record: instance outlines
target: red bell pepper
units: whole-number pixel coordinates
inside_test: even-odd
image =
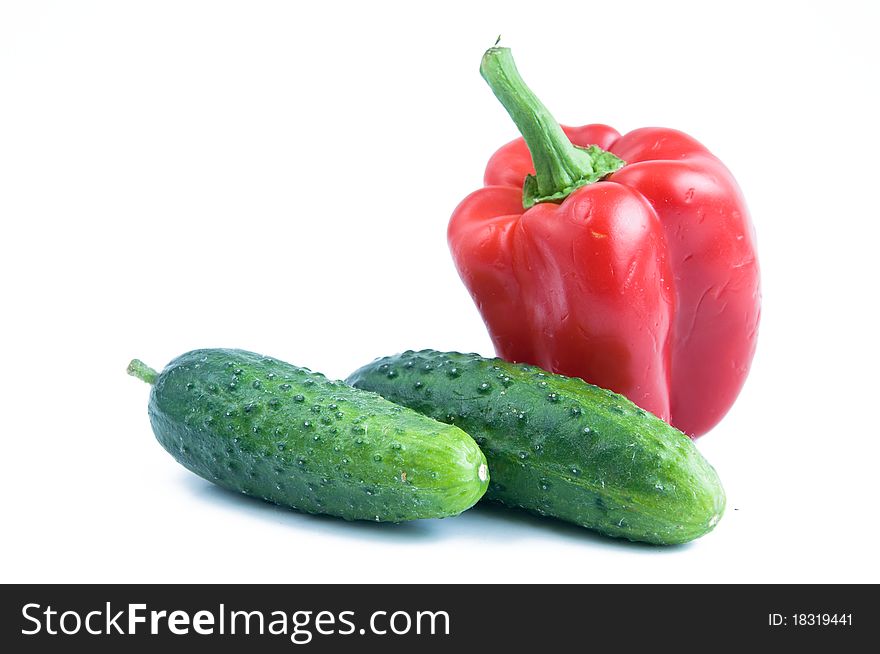
[[[524,136],[504,146],[491,157],[485,172],[485,187],[471,194],[455,210],[448,228],[449,244],[459,273],[487,325],[498,355],[506,360],[533,364],[614,390],[694,437],[705,433],[721,419],[734,402],[746,378],[755,349],[760,309],[759,271],[749,213],[736,182],[724,165],[693,138],[672,129],[644,128],[622,135],[604,124],[562,129],[521,79],[508,49],[495,47],[485,53],[480,71]]]

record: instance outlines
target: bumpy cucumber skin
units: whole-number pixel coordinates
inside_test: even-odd
[[[580,380],[550,373],[536,367],[483,358],[475,354],[445,353],[426,350],[381,358],[353,373],[347,381],[356,387],[377,392],[388,399],[445,422],[459,426],[477,440],[488,460],[493,477],[485,498],[572,522],[615,537],[658,544],[676,544],[690,541],[712,530],[724,512],[725,495],[718,476],[687,436],[619,395]]]
[[[330,380],[320,374],[253,353],[238,350],[208,349],[189,352],[172,361],[158,376],[150,396],[149,413],[155,435],[164,448],[190,471],[220,486],[309,513],[335,515],[349,520],[400,521],[457,515],[477,502],[487,489],[488,477],[485,458],[473,439],[458,428],[443,424],[370,393]]]

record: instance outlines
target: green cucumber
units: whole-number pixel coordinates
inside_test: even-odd
[[[449,426],[392,403],[375,394],[332,381],[317,373],[250,352],[222,349],[202,349],[183,354],[158,373],[135,359],[129,366],[129,373],[153,384],[148,410],[154,434],[165,449],[186,468],[219,486],[309,513],[329,514],[350,520],[401,521],[457,515],[475,504],[487,489],[488,475],[485,457],[471,437],[456,427]]]
[[[719,520],[725,507],[725,495],[717,475],[686,435],[619,395],[574,378],[553,374],[532,366],[516,364],[472,354],[448,353],[424,350],[379,359],[350,375],[348,382],[441,421],[458,426],[474,437],[485,453],[493,476],[485,498],[581,525],[615,537],[660,544],[684,543],[709,532]]]

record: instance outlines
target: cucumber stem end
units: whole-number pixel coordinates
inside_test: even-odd
[[[127,373],[149,384],[154,384],[158,376],[157,371],[148,366],[138,359],[134,359],[128,364]]]

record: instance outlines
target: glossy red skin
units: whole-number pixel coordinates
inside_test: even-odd
[[[562,128],[576,146],[597,145],[621,157],[628,164],[603,181],[580,188],[559,204],[540,203],[525,211],[521,205],[524,176],[534,173],[529,152],[522,138],[501,147],[489,161],[484,177],[485,187],[471,194],[455,209],[448,228],[449,244],[460,275],[479,308],[500,358],[528,363],[612,389],[694,437],[707,432],[724,416],[740,392],[754,355],[760,311],[759,272],[752,225],[741,192],[728,170],[697,141],[678,131],[660,128],[642,128],[622,136],[606,125]]]

